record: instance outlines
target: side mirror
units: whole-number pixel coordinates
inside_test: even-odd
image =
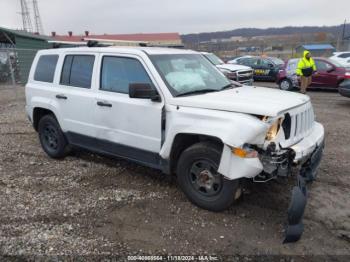
[[[160,101],[160,97],[158,93],[150,84],[146,83],[132,83],[130,84],[129,85],[129,97],[132,98],[146,99],[150,99],[155,102],[156,102]]]

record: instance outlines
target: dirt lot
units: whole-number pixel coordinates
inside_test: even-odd
[[[251,184],[242,201],[221,213],[212,213],[198,208],[189,203],[174,180],[150,169],[122,160],[107,158],[80,151],[60,161],[49,159],[42,150],[36,134],[24,114],[24,88],[0,89],[0,255],[92,255],[163,254],[260,255],[264,254],[295,255],[324,255],[337,255],[331,259],[348,260],[350,255],[350,182],[349,178],[350,162],[350,100],[335,93],[325,92],[310,92],[318,120],[324,124],[326,129],[326,151],[320,167],[318,181],[312,184],[304,222],[306,231],[298,243],[282,245],[286,212],[294,180],[273,182],[265,184]]]

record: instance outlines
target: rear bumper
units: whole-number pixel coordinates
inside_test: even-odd
[[[32,107],[28,106],[27,104],[25,107],[25,110],[27,117],[32,124],[33,124],[32,113],[33,109],[32,111]]]

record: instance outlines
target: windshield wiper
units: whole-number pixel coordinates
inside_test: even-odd
[[[212,92],[217,92],[222,90],[218,89],[220,90],[214,89],[203,89],[199,90],[196,90],[183,93],[177,95],[176,97],[191,95],[198,94],[202,94]]]

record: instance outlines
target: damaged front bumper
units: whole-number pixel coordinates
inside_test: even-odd
[[[289,148],[285,149],[275,150],[275,145],[270,146],[261,154],[260,159],[263,164],[264,169],[263,173],[254,178],[254,182],[264,182],[270,179],[280,176],[285,177],[292,173],[291,170],[293,166],[298,170],[296,186],[293,186],[290,204],[288,210],[288,224],[286,230],[286,234],[283,243],[295,242],[299,240],[303,232],[304,227],[302,221],[307,201],[307,190],[306,183],[315,180],[318,167],[321,161],[325,144],[324,139],[324,131],[323,126],[316,122],[312,133],[297,144]]]
[[[306,183],[312,181],[316,178],[317,170],[323,154],[324,142],[324,127],[315,121],[312,132],[297,143],[287,148],[280,148],[275,144],[271,143],[265,150],[253,148],[259,152],[259,157],[253,158],[240,158],[231,153],[231,148],[225,145],[224,148],[221,161],[219,168],[219,172],[229,179],[236,179],[244,177],[253,179],[254,182],[265,182],[278,177],[286,177],[292,174],[292,168],[296,168],[298,171],[296,186],[292,190],[291,200],[288,211],[288,224],[284,243],[294,242],[299,240],[303,232],[303,225],[302,220],[307,200],[307,192]]]
[[[286,229],[286,234],[283,243],[295,242],[299,240],[303,232],[304,227],[302,221],[307,201],[307,191],[306,182],[312,182],[316,177],[318,167],[322,158],[324,146],[324,139],[320,145],[316,148],[307,161],[302,165],[299,173],[297,176],[297,185],[293,187],[292,191],[292,195],[290,203],[288,210],[288,225]]]
[[[324,140],[322,140],[314,149],[311,153],[296,161],[295,162],[296,153],[293,149],[281,150],[278,152],[270,151],[272,152],[265,152],[265,156],[262,158],[262,162],[267,162],[269,163],[264,165],[264,170],[268,171],[272,171],[272,173],[263,173],[254,178],[254,182],[265,182],[279,176],[288,176],[291,172],[292,165],[296,166],[298,170],[296,186],[293,186],[290,204],[288,210],[288,224],[285,233],[285,238],[283,243],[295,242],[299,240],[303,232],[304,227],[302,221],[307,201],[307,190],[306,183],[315,180],[318,167],[322,158],[324,146]]]

